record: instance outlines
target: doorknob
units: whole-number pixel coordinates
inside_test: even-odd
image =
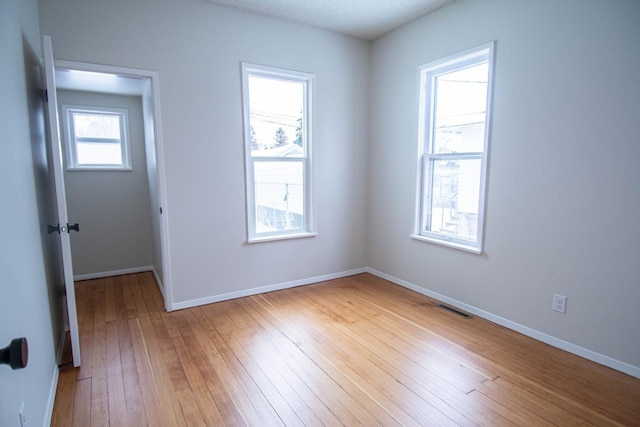
[[[59,224],[55,226],[49,225],[47,225],[47,229],[49,234],[56,232],[60,233],[61,232],[66,232],[70,233],[71,230],[76,230],[74,231],[79,232],[79,223],[74,223],[76,224],[71,225],[67,223],[67,227],[63,226],[61,228]]]
[[[21,369],[26,367],[28,362],[28,346],[27,339],[23,337],[14,339],[11,341],[10,345],[0,350],[0,364],[9,364],[13,370]]]

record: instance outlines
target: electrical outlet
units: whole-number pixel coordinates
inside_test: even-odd
[[[21,406],[19,414],[20,422],[20,426],[23,427],[27,427],[26,408],[25,402],[23,402]]]
[[[565,314],[566,312],[566,307],[567,297],[563,295],[558,294],[554,294],[553,297],[553,301],[552,310],[560,313]]]

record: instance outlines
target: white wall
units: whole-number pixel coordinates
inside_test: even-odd
[[[212,4],[203,0],[135,0],[96,1],[49,0],[40,2],[41,32],[52,36],[55,58],[159,71],[164,151],[166,161],[167,209],[170,230],[172,282],[174,303],[364,267],[366,149],[367,125],[368,44],[363,41]],[[247,245],[246,234],[240,61],[316,73],[315,160],[317,237]]]
[[[6,365],[0,366],[0,426],[19,426],[18,413],[22,402],[26,402],[26,414],[30,425],[37,426],[43,425],[49,415],[51,390],[57,370],[51,317],[48,296],[47,280],[41,236],[41,225],[38,214],[34,160],[44,157],[38,153],[32,154],[32,148],[45,147],[42,141],[32,141],[31,137],[43,139],[42,133],[30,133],[31,129],[26,76],[34,71],[25,69],[25,64],[30,67],[34,64],[33,58],[40,58],[41,48],[36,1],[20,0],[3,0],[0,4],[0,41],[0,123],[3,153],[0,157],[0,198],[2,202],[0,220],[3,225],[3,234],[0,240],[0,347],[6,347],[14,337],[27,337],[29,344],[29,362],[25,369],[13,371]],[[42,111],[31,110],[31,116],[42,118]]]
[[[640,317],[637,312],[640,301],[640,227],[636,226],[640,215],[640,83],[640,2],[628,0],[602,1],[479,1],[459,0],[372,43],[370,109],[368,266],[493,314],[636,367],[640,367]],[[413,213],[417,147],[417,66],[496,39],[495,87],[486,224],[486,253],[480,256],[410,239]],[[553,292],[568,296],[566,316],[550,311]]]
[[[131,150],[131,171],[65,170],[65,183],[69,221],[80,224],[80,233],[71,232],[72,251],[74,275],[87,275],[152,266],[152,242],[150,196],[145,153],[145,141],[141,97],[76,91],[58,90],[58,101],[61,120],[66,120],[61,107],[64,103],[69,105],[126,109],[128,113],[128,134]],[[67,135],[65,130],[64,139]]]

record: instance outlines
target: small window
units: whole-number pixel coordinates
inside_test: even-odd
[[[487,160],[490,109],[491,81],[493,61],[493,43],[428,64],[420,66],[419,161],[418,190],[414,238],[430,241],[478,253],[482,253],[485,194],[485,183]]]
[[[66,151],[67,169],[72,170],[131,170],[130,151],[127,135],[127,110],[95,107],[83,107],[63,105],[63,114],[66,126]]]
[[[311,99],[313,78],[311,74],[242,63],[244,115],[248,237],[249,242],[308,236],[314,236],[311,211]]]

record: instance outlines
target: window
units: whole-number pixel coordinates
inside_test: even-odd
[[[310,74],[242,63],[245,141],[248,241],[253,242],[286,238],[314,236],[311,206],[311,149],[312,99],[314,75]]]
[[[430,241],[478,253],[482,253],[484,214],[485,188],[489,128],[491,85],[493,61],[493,43],[428,64],[420,66],[419,159],[419,171],[416,215],[413,238]]]
[[[96,107],[84,107],[63,105],[63,115],[66,128],[66,151],[67,169],[74,170],[131,170],[129,143],[127,136],[127,110]]]

